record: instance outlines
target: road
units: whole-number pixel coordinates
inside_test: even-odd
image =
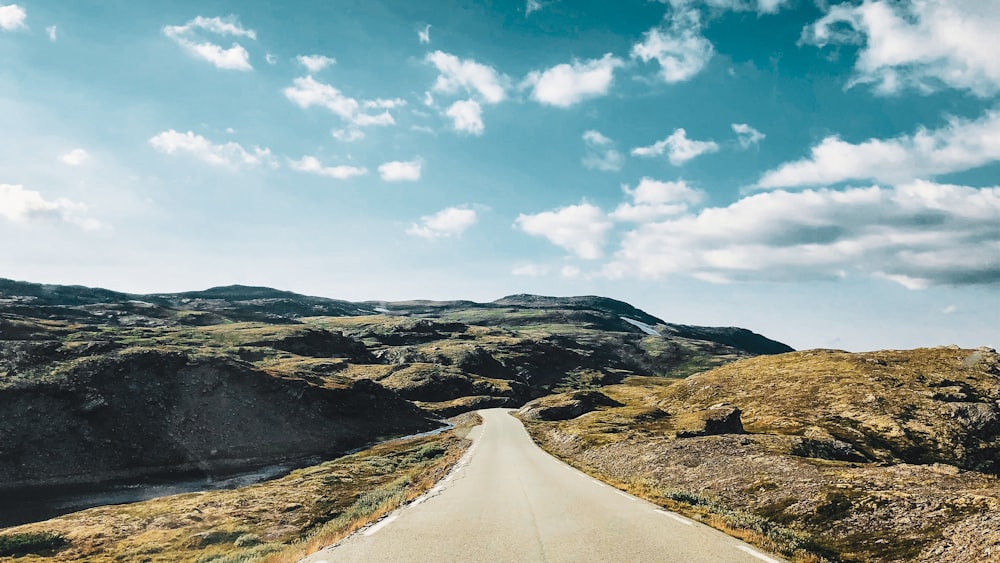
[[[422,498],[339,543],[305,559],[308,563],[418,561],[422,562],[481,561],[553,562],[574,561],[627,561],[776,563],[780,559],[767,555],[723,533],[687,519],[601,483],[543,452],[530,438],[521,423],[501,408],[479,411],[485,423],[473,430],[474,444],[454,472]]]

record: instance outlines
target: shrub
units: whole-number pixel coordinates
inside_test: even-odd
[[[64,537],[58,534],[46,532],[31,532],[5,535],[0,535],[0,556],[20,556],[32,554],[45,554],[53,552],[66,545],[67,541]]]

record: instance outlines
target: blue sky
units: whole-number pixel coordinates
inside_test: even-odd
[[[495,299],[510,293],[599,294],[625,300],[671,322],[747,327],[800,348],[827,347],[857,350],[941,345],[1000,346],[1000,40],[1000,4],[975,0],[829,2],[820,0],[492,1],[171,2],[0,0],[0,276],[37,282],[91,285],[133,292],[180,291],[239,282],[346,299]]]

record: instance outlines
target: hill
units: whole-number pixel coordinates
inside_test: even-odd
[[[137,479],[160,473],[234,471],[314,455],[331,456],[383,437],[425,430],[435,425],[434,419],[485,406],[516,406],[549,393],[615,384],[630,376],[681,377],[756,354],[791,349],[745,330],[674,326],[622,302],[598,297],[509,296],[491,303],[441,302],[354,303],[257,287],[233,286],[173,294],[136,295],[74,286],[55,286],[0,280],[0,451],[0,489]]]
[[[619,385],[540,398],[520,410],[535,437],[550,450],[593,473],[653,500],[803,560],[820,557],[833,561],[993,561],[1000,557],[1000,480],[1000,355],[990,349],[943,348],[856,354],[831,350],[814,350],[741,360],[679,381],[632,378]]]

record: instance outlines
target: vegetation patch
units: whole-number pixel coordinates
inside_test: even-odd
[[[297,470],[285,477],[238,489],[191,493],[125,505],[98,507],[43,522],[7,529],[0,537],[0,553],[9,556],[31,554],[39,560],[66,562],[84,560],[94,563],[145,561],[151,563],[189,561],[204,563],[237,563],[267,561],[293,561],[333,543],[430,489],[457,461],[470,443],[464,437],[471,427],[479,423],[478,417],[468,415],[454,418],[455,428],[442,434],[387,443],[310,467]]]
[[[43,555],[53,553],[66,545],[67,541],[62,535],[50,532],[25,532],[21,533],[0,534],[0,556],[10,556]]]

